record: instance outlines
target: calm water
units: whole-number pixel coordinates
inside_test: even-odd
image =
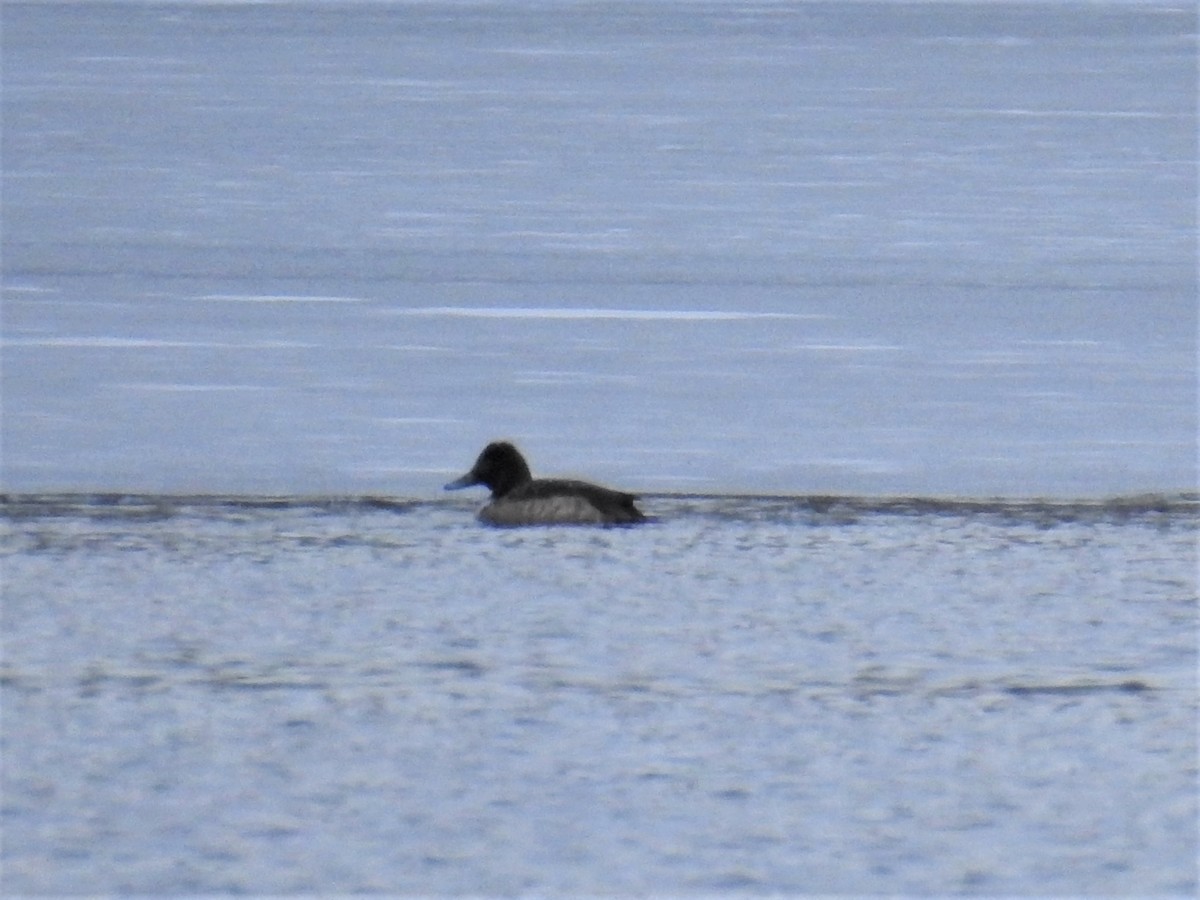
[[[495,436],[520,440],[539,470],[581,473],[642,490],[1088,496],[1188,488],[1196,482],[1196,9],[1185,3],[734,3],[428,4],[3,4],[4,484],[11,490],[429,494]]]
[[[187,893],[618,894],[767,893],[1194,894],[1196,887],[1196,503],[1182,498],[1124,505],[948,504],[653,496],[644,503],[661,521],[638,529],[488,529],[473,522],[471,504],[84,498],[11,499],[4,505],[3,874],[5,893]]]

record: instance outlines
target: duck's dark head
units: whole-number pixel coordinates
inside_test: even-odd
[[[515,488],[532,480],[531,474],[527,464],[515,446],[508,442],[494,442],[487,445],[475,462],[471,470],[460,478],[445,485],[445,490],[453,490],[480,484],[485,485],[491,490],[493,498],[500,498]]]

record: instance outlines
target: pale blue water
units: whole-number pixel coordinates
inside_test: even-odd
[[[1192,487],[1196,479],[1196,12],[1189,3],[675,4],[436,4],[4,4],[3,484],[10,490],[366,492],[427,496],[496,436],[521,441],[537,470],[588,475],[643,490],[1094,496]]]
[[[1182,499],[1081,507],[646,497],[660,523],[632,529],[488,529],[473,522],[471,503],[300,503],[79,497],[11,502],[4,507],[3,830],[4,893],[279,894],[661,895],[862,893],[1027,895],[1194,894],[1196,887],[1196,504]]]
[[[2,8],[2,425],[0,883],[4,893],[780,894],[819,893],[1196,893],[1196,9],[1175,3],[434,3],[363,4],[4,4]],[[500,436],[518,440],[537,472],[587,477],[639,492],[658,523],[636,530],[484,530],[472,518],[483,496],[444,499],[439,487]],[[1079,503],[879,501],[896,496],[1079,497]]]

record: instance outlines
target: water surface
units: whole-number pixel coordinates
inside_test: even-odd
[[[595,476],[641,490],[1095,497],[1194,486],[1196,433],[1196,13],[1189,3],[741,3],[21,4],[3,5],[3,483],[11,490],[427,494],[496,436],[521,440],[538,470]]]
[[[3,889],[14,894],[795,894],[800,893],[1195,894],[1196,828],[1196,9],[1180,3],[435,3],[4,3],[0,8],[3,195],[0,506]],[[538,473],[583,476],[641,492],[657,523],[639,529],[482,529],[472,517],[483,497],[442,500],[439,487],[496,437],[517,439]]]
[[[886,501],[846,498],[646,497],[658,523],[631,529],[546,528],[499,530],[477,525],[470,502],[148,497],[8,497],[3,532],[3,862],[5,890],[17,893],[134,893],[662,894],[767,893],[1194,894],[1196,876],[1196,499],[1179,496],[1077,504]]]

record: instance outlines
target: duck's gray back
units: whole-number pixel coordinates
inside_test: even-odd
[[[607,515],[583,497],[570,495],[557,495],[523,500],[499,500],[485,506],[479,513],[479,519],[488,524],[499,526],[574,524],[589,525],[622,524],[633,519],[623,521]]]

